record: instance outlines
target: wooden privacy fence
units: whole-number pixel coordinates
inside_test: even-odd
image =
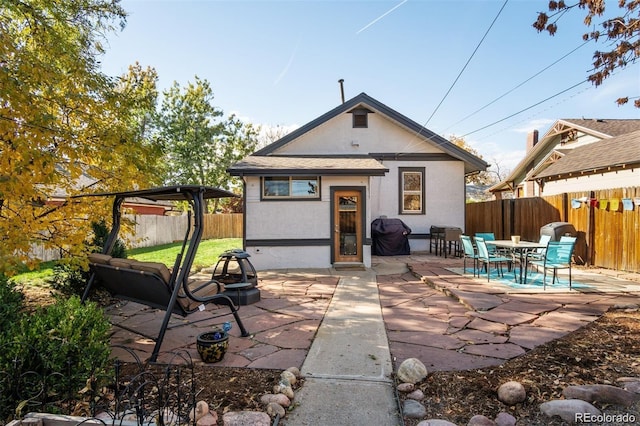
[[[621,200],[626,199],[633,202],[640,197],[640,187],[568,193],[553,196],[500,200],[466,204],[466,216],[465,233],[472,236],[477,232],[494,232],[497,239],[508,239],[513,235],[520,235],[523,240],[538,241],[541,226],[553,222],[568,222],[574,226],[578,234],[578,240],[575,253],[577,262],[604,268],[640,273],[640,206],[634,203],[631,210],[624,209]],[[612,206],[611,200],[620,202]]]
[[[125,216],[135,223],[135,230],[134,235],[128,238],[127,246],[131,248],[136,247],[149,247],[183,240],[185,234],[187,223],[187,216],[128,215]],[[207,214],[204,216],[203,239],[229,238],[242,238],[243,232],[243,214]]]
[[[126,238],[126,244],[127,248],[149,247],[183,240],[186,231],[187,221],[187,216],[130,215],[123,215],[135,225],[134,234]],[[230,238],[243,238],[243,214],[239,213],[233,214],[206,214],[204,220],[203,239]],[[32,257],[43,261],[47,261],[60,259],[61,254],[59,250],[44,249],[43,245],[33,245],[31,252]]]

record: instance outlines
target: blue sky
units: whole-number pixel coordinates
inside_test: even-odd
[[[586,79],[594,50],[607,48],[593,43],[582,46],[584,12],[576,10],[564,16],[554,37],[536,32],[531,25],[539,12],[546,9],[547,0],[509,0],[503,8],[504,0],[474,0],[230,1],[126,0],[121,3],[129,15],[124,31],[109,36],[106,56],[102,57],[103,73],[114,76],[125,73],[129,65],[137,61],[144,67],[153,66],[159,74],[159,87],[162,91],[177,81],[182,87],[197,76],[210,82],[215,95],[214,104],[227,115],[234,113],[246,121],[263,126],[299,127],[341,104],[339,79],[343,79],[346,99],[364,92],[442,136],[460,135],[490,163],[498,163],[503,170],[512,168],[523,157],[527,131],[538,129],[542,135],[557,118],[640,118],[640,111],[630,105],[618,107],[614,100],[621,96],[640,96],[640,63],[615,74],[597,89],[588,82],[569,89]],[[617,0],[608,0],[610,11],[617,11]]]

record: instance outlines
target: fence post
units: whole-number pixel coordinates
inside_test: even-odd
[[[585,238],[587,246],[586,249],[586,257],[585,262],[589,267],[592,263],[594,251],[595,235],[595,207],[591,205],[591,200],[595,198],[595,192],[591,190],[587,203],[588,209],[588,213],[587,228]]]

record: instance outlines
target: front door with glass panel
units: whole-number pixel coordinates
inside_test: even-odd
[[[362,229],[363,231],[362,220],[363,196],[361,191],[353,190],[338,190],[334,192],[333,199],[334,218],[333,222],[334,230],[334,238],[333,249],[335,262],[362,262],[363,258],[362,253]]]

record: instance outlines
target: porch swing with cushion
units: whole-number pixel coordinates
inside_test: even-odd
[[[156,362],[172,314],[178,314],[185,317],[191,313],[204,310],[206,304],[211,303],[227,306],[230,310],[217,316],[232,314],[243,337],[250,336],[240,318],[236,304],[224,293],[225,285],[213,279],[195,280],[188,277],[202,236],[205,200],[214,198],[235,197],[233,193],[216,188],[193,185],[164,187],[117,193],[82,194],[78,197],[95,196],[114,196],[112,229],[101,253],[89,254],[90,277],[82,297],[82,302],[86,300],[94,284],[101,285],[115,297],[143,304],[166,312],[157,336],[148,336],[141,332],[122,325],[117,326],[151,339],[156,342],[149,362]],[[187,229],[180,252],[177,256],[172,270],[162,263],[152,262],[142,262],[131,259],[113,258],[110,254],[115,244],[120,229],[123,201],[132,198],[141,198],[154,201],[186,201],[189,206]],[[253,286],[252,282],[233,284],[234,291]],[[181,323],[177,326],[185,325],[189,323]]]

